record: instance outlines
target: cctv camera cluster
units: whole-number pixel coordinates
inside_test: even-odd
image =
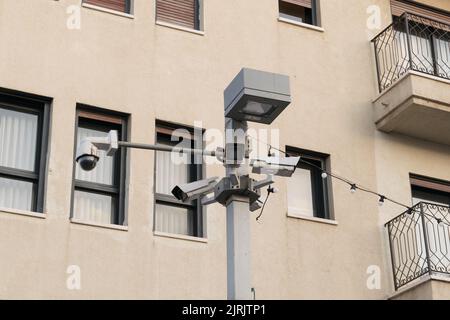
[[[241,225],[236,232],[234,223],[227,223],[228,236],[234,240],[226,244],[233,257],[233,264],[228,264],[228,268],[233,268],[232,276],[236,274],[235,270],[237,265],[249,265],[249,254],[239,254],[235,260],[235,243],[240,242],[240,251],[248,253],[249,247],[248,238],[242,237],[242,231],[249,228],[249,222],[241,212],[242,206],[234,206],[233,202],[239,197],[249,201],[249,210],[253,212],[261,208],[260,193],[261,188],[269,185],[268,194],[276,192],[270,186],[274,183],[273,176],[291,177],[294,173],[300,160],[299,157],[280,158],[272,156],[265,158],[251,160],[252,173],[266,175],[266,179],[258,181],[250,177],[247,168],[249,159],[250,149],[247,132],[248,130],[247,121],[265,124],[271,124],[291,102],[289,82],[289,77],[278,74],[243,68],[226,89],[224,93],[225,110],[225,130],[232,130],[233,134],[226,137],[225,148],[219,148],[214,152],[176,148],[170,149],[166,146],[135,144],[124,142],[119,142],[117,131],[111,131],[106,138],[87,138],[80,143],[77,151],[76,160],[83,170],[91,171],[95,168],[99,160],[99,150],[107,151],[107,155],[113,155],[119,147],[125,147],[164,151],[193,153],[214,156],[223,163],[227,170],[227,176],[221,179],[215,177],[180,185],[174,186],[172,193],[178,201],[187,202],[200,199],[203,205],[211,204],[217,202],[227,207],[227,214],[233,217],[230,221],[238,220]],[[250,287],[247,278],[239,286],[246,289]],[[236,293],[234,287],[230,288],[229,297],[235,297]]]
[[[175,186],[171,192],[177,200],[184,202],[190,202],[194,200],[206,198],[209,194],[214,193],[213,197],[208,199],[203,204],[208,204],[217,202],[225,206],[229,198],[234,195],[244,196],[249,198],[251,211],[259,210],[260,189],[273,183],[273,176],[291,177],[295,171],[300,158],[296,157],[281,158],[272,156],[267,158],[254,159],[250,161],[250,165],[254,174],[264,174],[268,176],[265,180],[257,181],[253,179],[248,175],[244,175],[240,176],[233,174],[223,178],[215,177],[184,184]],[[99,150],[106,151],[108,156],[112,156],[117,151],[119,146],[118,139],[118,132],[113,130],[109,132],[108,137],[92,137],[82,140],[77,150],[76,160],[84,171],[92,171],[96,166],[99,160]]]
[[[287,76],[250,69],[243,69],[224,91],[226,129],[232,129],[235,135],[226,139],[225,148],[219,148],[214,154],[219,161],[223,162],[229,173],[222,179],[215,177],[180,185],[174,186],[172,193],[179,201],[188,202],[199,199],[205,204],[217,202],[225,206],[235,196],[241,196],[249,199],[250,211],[260,209],[260,189],[273,183],[273,176],[291,177],[294,173],[301,158],[297,157],[280,158],[272,156],[251,160],[252,173],[267,175],[266,179],[259,181],[252,179],[249,174],[237,175],[238,169],[244,167],[249,159],[250,148],[247,135],[247,121],[269,124],[291,103],[289,81]],[[118,142],[118,136],[117,131],[111,131],[107,137],[101,138],[92,137],[83,140],[79,146],[77,153],[76,160],[83,170],[89,171],[95,168],[99,160],[99,150],[107,151],[107,155],[113,155],[119,147],[137,147]],[[146,145],[144,149],[157,150],[163,150],[161,146],[155,145]],[[205,150],[197,150],[183,149],[182,152],[195,152],[206,155]],[[174,151],[165,147],[164,151]],[[214,193],[212,197],[207,196]],[[139,148],[144,148],[142,144]]]
[[[250,200],[250,211],[257,211],[260,207],[259,203],[260,193],[260,189],[273,183],[273,176],[290,177],[294,174],[301,157],[290,157],[286,158],[270,157],[266,158],[251,160],[252,173],[259,174],[264,174],[268,176],[265,180],[257,181],[251,178],[247,175],[238,176],[233,174],[223,178],[219,181],[218,177],[197,181],[177,186],[172,190],[172,194],[179,200],[185,202],[189,202],[197,199],[201,199],[214,191],[214,201],[208,200],[208,203],[217,202],[225,206],[232,195],[237,195],[244,196]]]

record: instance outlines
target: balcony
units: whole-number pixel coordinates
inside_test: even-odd
[[[387,133],[394,132],[450,146],[450,25],[413,14],[405,13],[372,40],[374,45],[380,95],[374,100],[375,122],[378,129]]]
[[[437,277],[444,278],[450,276],[450,207],[437,205],[430,203],[422,202],[414,206],[411,211],[407,211],[387,223],[386,225],[388,232],[395,289],[397,290],[411,283],[415,283],[418,279],[428,275],[432,279]],[[450,284],[448,284],[448,289],[450,293]]]

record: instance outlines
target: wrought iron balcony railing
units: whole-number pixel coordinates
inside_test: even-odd
[[[389,87],[404,74],[411,70],[447,79],[450,79],[450,25],[445,23],[417,15],[408,13],[404,13],[401,17],[396,18],[393,23],[384,30],[371,41],[374,43],[379,87],[380,92]]]
[[[436,274],[446,274],[450,275],[450,207],[437,205],[430,203],[422,202],[414,206],[411,211],[407,211],[386,224],[388,231],[392,263],[395,289],[397,290],[401,287],[427,274],[431,275]]]

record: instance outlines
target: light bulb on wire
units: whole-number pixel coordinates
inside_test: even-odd
[[[384,205],[386,197],[384,196],[380,196],[379,202],[378,203],[380,207]]]
[[[275,194],[279,192],[279,189],[271,186],[269,186],[268,191],[270,193],[271,193]]]
[[[309,162],[304,160],[301,156],[299,161],[300,161],[310,165],[314,167],[321,172],[321,176],[324,180],[330,177],[334,179],[340,180],[340,181],[350,185],[350,192],[353,194],[360,190],[364,193],[368,193],[379,196],[379,200],[378,203],[380,207],[387,201],[391,202],[408,209],[408,215],[414,215],[414,210],[408,206],[396,201],[390,199],[383,195],[379,194],[375,191],[362,187],[360,187],[356,184],[351,182],[351,180],[337,176],[335,176],[332,172],[328,173],[320,167]],[[268,152],[268,157],[273,157],[276,155],[271,151],[274,149],[282,153],[287,157],[289,157],[289,154],[278,149],[274,148],[269,144],[265,143],[269,147]],[[274,188],[269,191],[269,193],[275,193],[278,191]],[[260,142],[261,141],[250,136],[248,137]],[[438,219],[438,223],[443,223],[443,219],[439,220]]]

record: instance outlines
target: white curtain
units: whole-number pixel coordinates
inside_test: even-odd
[[[37,143],[38,116],[34,114],[14,111],[8,109],[0,108],[0,166],[10,168],[34,172],[36,155]],[[33,183],[25,181],[10,179],[4,177],[0,179],[0,207],[4,208],[17,209],[31,211],[33,202]]]
[[[413,67],[415,70],[419,70],[430,74],[434,74],[434,67],[432,51],[430,39],[411,34],[410,38],[411,44],[411,50]]]
[[[392,45],[388,46],[384,49],[384,54],[380,55],[380,70],[381,74],[389,74],[391,73],[400,76],[410,69],[410,61],[408,45],[408,37],[406,33],[396,30]],[[409,39],[411,44],[411,55],[412,67],[417,70],[433,74],[434,70],[430,39],[411,34]],[[390,83],[386,83],[388,86]]]
[[[429,217],[425,217],[427,234],[428,236],[428,243],[430,250],[430,258],[432,266],[434,266],[436,271],[442,271],[441,268],[445,268],[447,272],[447,267],[450,260],[450,238],[449,227],[444,224],[439,224],[433,219]]]
[[[38,116],[34,114],[19,112],[6,109],[0,108],[0,166],[12,168],[29,171],[34,171],[35,167],[37,134],[38,120]]]
[[[432,74],[434,73],[434,68],[431,44],[429,39],[412,34],[410,35],[411,51],[411,60],[409,56],[408,41],[408,37],[406,33],[398,30],[393,30],[394,35],[391,43],[383,47],[379,54],[379,66],[382,83],[381,84],[383,88],[387,87],[412,68],[416,70]]]
[[[410,36],[411,50],[413,68],[416,70],[425,72],[430,74],[434,74],[434,67],[431,41],[429,37],[420,37],[419,35],[411,34]],[[400,73],[404,73],[405,69],[409,64],[407,35],[403,32],[396,31],[396,35],[394,40],[393,47],[389,50],[393,50],[393,54],[387,56],[388,60],[386,66],[394,72]],[[446,77],[450,77],[450,41],[447,39],[440,39],[434,38],[434,46],[436,53],[436,59],[438,67],[438,72]],[[387,72],[390,70],[380,70]],[[381,64],[381,68],[385,65]]]
[[[188,160],[189,156],[185,154],[179,155],[175,155],[169,152],[156,152],[156,170],[155,187],[156,193],[166,195],[171,195],[171,191],[176,185],[189,182],[190,176]],[[155,205],[155,230],[168,233],[187,235],[192,235],[193,216],[193,212],[186,208],[172,206],[159,203]]]
[[[440,75],[445,77],[450,78],[450,39],[436,39],[435,42],[436,53],[438,65],[438,71]]]
[[[0,178],[0,208],[16,209],[29,211],[33,210],[32,209],[33,183],[17,180],[8,179],[4,178]]]
[[[113,215],[113,200],[111,196],[87,192],[83,192],[77,189],[74,196],[74,203],[73,218],[84,221],[107,224],[112,223]],[[75,175],[77,180],[102,184],[112,186],[114,183],[114,158],[106,156],[106,151],[100,151],[99,154],[100,158],[95,169],[89,172],[82,170],[78,163],[76,166],[76,173]],[[102,131],[84,128],[78,128],[77,140],[78,146],[85,137],[105,137],[109,133]]]
[[[98,194],[94,193],[84,192],[77,190],[74,197],[74,218],[78,220],[99,223],[104,224],[108,224],[112,223],[112,202],[113,200],[111,196]]]
[[[300,168],[297,168],[293,176],[287,180],[288,212],[293,215],[301,216],[314,217],[313,200],[313,193],[311,179],[311,172],[312,171]]]
[[[429,209],[425,203],[423,209],[425,214],[424,219],[426,227],[425,229],[428,235],[427,240],[429,248],[431,264],[436,268],[446,267],[450,259],[450,228],[445,224],[438,224],[438,222],[428,215],[437,214],[437,211],[429,212],[433,209]],[[416,244],[420,249],[420,245],[424,246],[424,232],[422,220],[420,218],[416,227],[418,229],[416,233]],[[444,207],[448,207],[448,204],[444,201],[441,202],[437,201],[432,201],[415,196],[413,199],[413,204],[416,205],[422,201]],[[426,258],[426,252],[424,249],[422,253],[422,258]],[[437,216],[435,218],[441,218],[443,217]],[[420,211],[420,207],[416,209]]]
[[[171,195],[172,188],[181,183],[185,183],[189,182],[189,175],[188,154],[182,154],[182,159],[184,163],[176,163],[172,157],[172,153],[168,152],[156,152],[156,192],[162,194]]]
[[[167,233],[185,235],[193,235],[193,229],[192,231],[193,221],[193,213],[191,210],[184,208],[165,205],[157,203],[156,206],[156,230]]]

